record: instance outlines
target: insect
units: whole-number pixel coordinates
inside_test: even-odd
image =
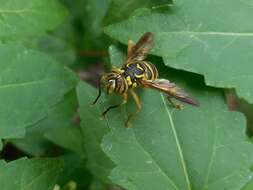
[[[107,94],[115,93],[121,95],[124,100],[120,103],[109,107],[101,114],[104,116],[110,110],[126,103],[127,103],[129,94],[132,96],[137,106],[137,111],[129,115],[125,124],[125,128],[129,126],[129,122],[141,109],[141,102],[138,96],[134,90],[137,87],[143,87],[155,89],[162,92],[166,94],[168,99],[172,106],[181,109],[183,105],[174,103],[171,98],[174,98],[182,102],[196,106],[199,106],[199,103],[191,97],[175,84],[166,79],[158,79],[158,73],[157,68],[151,63],[145,60],[148,52],[152,49],[153,45],[154,37],[152,33],[146,32],[139,40],[136,44],[130,39],[128,43],[127,58],[121,68],[112,68],[111,72],[104,74],[101,78],[99,88],[99,92],[97,97],[93,103],[93,105],[97,102],[101,94],[101,88],[104,89]]]

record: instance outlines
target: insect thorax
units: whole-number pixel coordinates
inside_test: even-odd
[[[129,87],[132,88],[134,88],[139,85],[138,80],[142,79],[143,80],[153,80],[157,78],[158,76],[158,72],[155,66],[151,63],[144,61],[139,61],[141,62],[130,63],[128,64],[123,68],[124,72],[123,74],[127,81]]]

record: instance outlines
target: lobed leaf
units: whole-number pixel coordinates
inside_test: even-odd
[[[127,3],[123,0],[111,0],[110,2],[110,6],[108,6],[108,10],[103,21],[105,25],[111,24],[112,23],[116,23],[123,20],[133,13],[132,12],[136,10],[138,8],[150,7],[155,6],[164,6],[172,3],[172,0],[137,0],[139,1],[133,0],[129,0]]]
[[[61,63],[64,65],[69,65],[73,64],[76,58],[74,47],[66,40],[61,39],[58,37],[48,35],[43,37],[38,40],[36,45],[39,50],[48,54],[55,58]]]
[[[39,190],[52,190],[55,184],[57,179],[63,168],[63,163],[61,159],[49,159],[45,158],[31,159],[22,158],[22,159],[17,160],[7,163],[1,159],[0,164],[0,185],[2,190],[12,190],[16,189],[34,190],[34,189]]]
[[[128,20],[107,27],[105,31],[112,37],[126,44],[129,38],[136,41],[143,33],[149,31],[154,33],[155,37],[155,46],[152,54],[157,55],[162,57],[166,65],[178,69],[180,69],[204,75],[206,84],[212,86],[226,88],[235,88],[239,96],[245,99],[251,103],[253,102],[253,92],[251,86],[253,82],[253,74],[252,76],[253,65],[251,61],[253,58],[252,50],[253,46],[253,27],[251,21],[253,14],[253,7],[251,1],[225,0],[221,1],[217,0],[209,0],[205,1],[199,0],[175,0],[173,5],[168,10],[154,9],[153,10],[145,9],[140,10]]]
[[[56,0],[7,0],[9,1],[4,0],[0,0],[0,39],[9,39],[7,38],[15,39],[32,36],[38,36],[44,34],[46,31],[54,29],[56,26],[63,22],[67,14],[67,12],[63,6]]]
[[[92,177],[89,171],[87,170],[84,159],[83,159],[78,155],[75,153],[67,153],[60,157],[64,160],[64,168],[62,173],[59,177],[57,183],[62,187],[61,190],[66,190],[64,189],[73,190],[84,190],[89,189],[90,184],[92,180]],[[69,188],[75,186],[78,188]]]
[[[82,145],[82,139],[83,139],[81,131],[78,127],[74,125],[74,121],[76,114],[77,106],[77,102],[76,95],[73,90],[70,93],[66,94],[61,102],[54,106],[49,109],[48,113],[46,118],[32,126],[27,129],[26,132],[25,137],[21,139],[20,138],[16,139],[11,139],[11,142],[21,150],[34,156],[45,156],[45,154],[50,152],[54,152],[55,148],[51,142],[64,148],[71,150],[80,154],[81,155],[83,154]]]
[[[81,126],[84,136],[84,143],[85,153],[87,160],[87,166],[90,170],[94,176],[96,176],[105,181],[108,181],[108,176],[111,170],[114,165],[113,163],[105,154],[101,149],[100,145],[103,137],[109,130],[106,125],[106,121],[100,119],[101,108],[93,107],[90,106],[97,94],[96,90],[88,84],[80,82],[77,87],[77,93],[80,109]]]
[[[113,167],[105,162],[106,158],[101,152],[99,146],[102,132],[97,134],[99,130],[105,130],[106,124],[111,129],[103,139],[102,144],[103,151],[113,160],[116,166],[112,171],[110,178],[112,182],[122,186],[130,190],[147,189],[173,189],[177,190],[192,189],[203,189],[207,190],[216,189],[224,189],[239,190],[252,177],[249,168],[252,162],[252,145],[248,140],[244,133],[245,129],[245,122],[243,116],[239,113],[227,111],[226,107],[221,95],[216,91],[209,89],[200,94],[199,92],[195,92],[201,103],[201,108],[197,108],[187,107],[183,110],[176,111],[168,108],[165,98],[159,93],[148,90],[142,93],[142,102],[143,108],[137,119],[132,122],[132,128],[124,129],[124,117],[119,110],[110,112],[108,118],[103,123],[98,119],[104,106],[99,106],[95,108],[86,108],[86,114],[81,112],[82,119],[85,124],[86,144],[88,161],[97,164],[100,169],[107,168],[108,170]],[[95,97],[95,91],[87,85],[81,83],[79,86],[79,99],[88,103]],[[99,176],[98,169],[91,168]],[[90,139],[96,139],[96,145],[92,144],[95,140],[91,141]]]
[[[136,107],[130,99],[125,111],[124,107],[110,111],[104,120],[99,120],[100,115],[107,106],[116,104],[117,100],[114,97],[108,100],[103,97],[96,107],[89,107],[89,105],[95,98],[97,94],[93,88],[84,83],[80,83],[78,87],[78,97],[81,107],[81,113],[82,124],[86,138],[85,146],[87,151],[87,158],[89,163],[96,163],[98,168],[91,168],[97,175],[99,168],[107,171],[106,176],[111,169],[109,178],[112,182],[130,190],[147,189],[145,190],[161,189],[190,190],[194,189],[205,190],[223,189],[238,190],[246,184],[251,178],[252,174],[249,168],[253,161],[252,145],[245,134],[246,124],[245,119],[240,113],[228,111],[222,95],[220,91],[205,87],[202,82],[201,78],[173,70],[162,68],[161,72],[164,78],[168,78],[174,81],[199,100],[201,106],[198,108],[190,106],[186,106],[183,110],[174,110],[169,106],[164,96],[158,92],[147,89],[140,90],[142,109],[137,118],[131,122],[132,126],[128,129],[124,128],[124,122],[126,119],[126,113],[132,113]],[[113,161],[115,166],[106,164],[105,160],[108,162],[106,155]],[[111,56],[113,62],[116,60],[115,56]],[[107,155],[100,151],[100,147]]]
[[[83,145],[83,138],[81,130],[77,126],[71,125],[69,126],[65,126],[61,128],[56,128],[49,131],[45,133],[45,137],[52,142],[62,147],[72,151],[76,153],[81,156],[85,155],[84,154]]]
[[[0,104],[0,138],[12,138],[24,136],[26,128],[45,118],[47,116],[49,109],[63,98],[64,94],[71,90],[75,86],[77,79],[75,75],[68,69],[59,64],[54,60],[42,53],[32,50],[27,49],[20,45],[8,45],[0,44],[0,55],[1,59],[0,64],[1,69],[0,74],[0,99],[2,100]]]

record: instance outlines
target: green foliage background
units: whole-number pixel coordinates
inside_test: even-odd
[[[28,190],[32,189],[45,190],[113,190],[117,189],[140,190],[253,190],[252,168],[253,160],[252,132],[253,74],[252,54],[253,42],[253,0],[247,0],[157,0],[74,0],[0,0],[0,151],[0,186],[2,190]],[[124,122],[128,114],[136,108],[131,98],[128,104],[112,111],[103,120],[100,115],[106,107],[120,101],[120,97],[103,95],[95,107],[89,106],[97,94],[96,86],[100,76],[112,66],[119,66],[124,62],[127,43],[129,39],[136,41],[146,31],[154,33],[155,45],[148,58],[158,67],[160,77],[174,82],[200,101],[200,108],[186,105],[183,110],[176,110],[170,107],[161,93],[148,89],[137,89],[142,101],[142,110],[136,119],[132,121],[130,128],[124,128]]]

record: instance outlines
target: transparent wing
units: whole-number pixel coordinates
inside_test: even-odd
[[[154,37],[152,33],[148,32],[146,32],[139,40],[136,44],[131,40],[129,40],[128,45],[128,52],[126,64],[137,61],[141,61],[145,59],[147,55],[148,52],[152,49],[153,45],[153,39]]]
[[[151,88],[158,90],[162,92],[163,92],[170,97],[172,97],[182,102],[196,106],[199,106],[199,104],[197,100],[196,100],[191,97],[174,83],[170,82],[169,80],[163,79],[157,79],[152,81],[150,80],[141,80],[140,82],[144,87]]]

